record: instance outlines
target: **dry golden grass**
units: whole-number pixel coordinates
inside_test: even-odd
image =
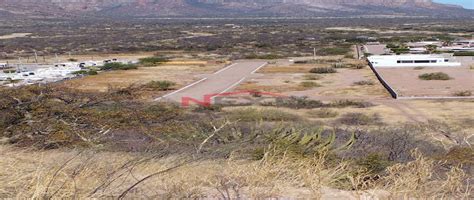
[[[197,198],[221,198],[226,199],[249,198],[282,198],[369,197],[376,193],[393,197],[444,198],[468,199],[473,187],[464,183],[468,178],[460,168],[454,168],[442,177],[435,177],[432,173],[438,164],[418,154],[415,155],[416,160],[405,164],[397,164],[387,170],[388,175],[375,182],[366,182],[362,173],[354,173],[349,162],[329,163],[325,153],[312,157],[296,157],[283,154],[275,154],[267,153],[261,161],[237,160],[232,156],[226,160],[201,160],[184,156],[164,157],[142,153],[120,153],[68,150],[32,151],[0,146],[0,153],[4,155],[0,161],[0,198],[32,199],[89,198],[164,198],[168,199]],[[359,191],[346,191],[330,189],[335,187],[358,188]],[[369,188],[377,188],[379,192],[361,191]],[[352,180],[342,185],[344,179]]]

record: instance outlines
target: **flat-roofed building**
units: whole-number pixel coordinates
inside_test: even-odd
[[[454,58],[448,58],[441,55],[417,55],[410,54],[406,55],[390,55],[372,56],[368,57],[369,62],[375,67],[450,67],[461,66],[461,63],[454,61]]]

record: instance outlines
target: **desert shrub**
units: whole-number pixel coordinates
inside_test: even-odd
[[[349,54],[344,55],[344,58],[349,58],[350,59],[354,58],[354,55],[349,53]]]
[[[456,52],[452,55],[457,56],[474,56],[474,52]]]
[[[376,114],[372,115],[368,115],[361,113],[348,113],[343,115],[338,119],[339,124],[340,123],[346,125],[372,125],[381,124],[382,121],[380,116]]]
[[[93,70],[78,70],[80,71],[73,72],[73,74],[78,75],[96,75],[98,74],[97,71]]]
[[[406,162],[412,159],[410,151],[414,149],[417,149],[424,154],[429,156],[440,155],[444,155],[445,151],[444,147],[440,144],[436,144],[426,140],[424,137],[420,137],[418,136],[426,134],[427,130],[423,127],[416,124],[400,124],[396,126],[379,126],[374,129],[366,130],[360,130],[356,132],[356,137],[357,139],[351,147],[351,149],[345,152],[341,152],[340,156],[347,158],[352,158],[357,160],[364,159],[371,154],[376,154],[382,160],[387,160],[391,162]],[[349,130],[340,130],[337,134],[343,134]]]
[[[78,75],[85,75],[89,72],[86,70],[80,70],[75,72],[74,72],[71,74]]]
[[[176,83],[169,81],[152,81],[146,84],[145,85],[146,88],[150,88],[151,89],[160,91],[173,90],[173,86],[177,85],[176,84]]]
[[[400,54],[407,53],[411,50],[407,48],[391,48],[391,51],[396,54],[398,55]]]
[[[266,106],[270,106],[283,107],[295,109],[306,109],[319,108],[324,106],[324,105],[321,101],[308,99],[307,97],[302,97],[290,96],[292,97],[284,98],[277,98],[276,101],[272,102],[266,102],[261,104],[261,105]]]
[[[308,75],[304,75],[304,79],[307,80],[320,80],[321,78],[322,77],[317,75],[311,74],[306,74]]]
[[[313,68],[309,71],[310,73],[323,74],[333,73],[337,73],[337,70],[332,67],[316,67],[318,68]]]
[[[356,164],[365,168],[369,171],[368,172],[377,174],[383,172],[387,167],[391,165],[391,162],[387,160],[388,159],[384,156],[380,155],[376,153],[370,153],[367,157],[359,159],[356,162]]]
[[[421,70],[425,68],[426,67],[415,67],[412,69],[417,70]]]
[[[367,65],[368,64],[358,63],[356,64],[351,64],[350,63],[349,68],[354,69],[364,69]]]
[[[427,73],[419,75],[419,79],[424,80],[450,80],[451,78],[448,74],[441,72],[437,72],[435,73]]]
[[[89,70],[87,74],[90,75],[96,75],[99,73],[95,70]]]
[[[334,63],[333,65],[332,63],[332,68],[336,68],[334,69],[341,68],[348,68],[349,65],[348,65],[344,63]]]
[[[464,97],[468,96],[472,96],[472,92],[467,90],[463,91],[459,91],[454,93],[454,96]]]
[[[328,105],[331,107],[341,108],[348,107],[365,108],[376,106],[372,103],[363,101],[351,100],[337,100],[332,102]]]
[[[320,55],[344,55],[350,52],[351,50],[350,48],[338,47],[333,47],[329,48],[323,48],[318,50],[317,53]]]
[[[14,69],[7,69],[3,70],[3,73],[16,73],[16,70]]]
[[[295,63],[293,64],[304,64],[311,63],[307,60],[298,60],[293,62]]]
[[[301,86],[305,88],[309,88],[320,87],[321,85],[315,82],[309,81],[303,81],[305,82],[301,82],[300,85]]]
[[[113,62],[115,63],[107,63],[100,67],[101,70],[127,70],[138,69],[138,66],[137,66],[133,64],[127,64],[119,63]]]
[[[77,62],[78,60],[74,58],[69,58],[68,61],[73,62]]]
[[[362,86],[367,85],[374,85],[375,83],[373,81],[369,80],[364,80],[362,81],[358,81],[353,83],[354,85],[358,85]]]
[[[264,109],[254,108],[239,108],[228,112],[227,116],[228,116],[230,120],[237,120],[249,122],[266,121],[297,121],[302,119],[299,116],[292,114],[276,109],[262,108]]]
[[[308,111],[307,115],[318,118],[332,118],[337,117],[339,113],[335,111],[329,109],[323,108],[325,109],[314,110]]]
[[[158,65],[168,61],[170,59],[168,59],[164,57],[158,56],[154,56],[152,57],[148,57],[139,59],[139,62],[141,65],[148,66]]]
[[[258,54],[251,54],[244,57],[247,59],[265,59],[270,60],[283,58],[283,56],[275,54],[262,54],[264,55]]]

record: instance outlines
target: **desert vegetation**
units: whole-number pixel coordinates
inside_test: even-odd
[[[446,120],[433,120],[417,111],[417,107],[407,103],[393,104],[383,96],[375,102],[364,96],[347,99],[338,96],[322,100],[292,96],[243,104],[182,107],[171,102],[151,102],[140,98],[142,93],[157,95],[181,87],[182,82],[161,77],[123,87],[113,86],[102,92],[75,90],[61,82],[44,85],[31,85],[14,88],[0,88],[0,183],[0,199],[101,199],[105,198],[130,199],[310,199],[341,197],[396,199],[473,199],[474,156],[472,131],[474,127],[470,115],[461,112],[459,118]],[[152,52],[154,56],[140,59],[137,64],[108,64],[101,68],[76,72],[82,75],[99,75],[90,78],[97,78],[111,70],[130,70],[134,72],[174,60],[174,56],[206,62],[217,60],[221,62],[242,58],[263,59],[287,59],[291,57],[307,57],[289,66],[277,66],[275,72],[299,72],[298,76],[290,78],[274,73],[281,83],[306,90],[327,89],[330,93],[332,78],[345,73],[359,74],[356,78],[348,80],[343,92],[352,92],[356,89],[366,89],[375,83],[365,73],[366,63],[352,61],[353,46],[367,41],[361,38],[375,37],[391,45],[391,49],[402,54],[406,48],[399,43],[417,41],[444,34],[472,32],[472,23],[461,21],[405,18],[402,25],[399,20],[367,19],[334,20],[329,19],[230,19],[208,20],[171,19],[163,20],[149,19],[108,21],[19,19],[11,21],[0,20],[0,35],[15,32],[33,33],[24,37],[0,41],[0,58],[9,59],[26,58],[27,62],[32,62],[34,52],[41,56],[59,54]],[[357,26],[371,28],[367,30],[346,31],[326,29],[335,26]],[[396,108],[400,108],[410,121],[395,121],[387,117],[397,116]],[[265,99],[261,93],[255,92],[245,98],[256,100]],[[445,75],[429,74],[419,78],[437,80]],[[459,109],[450,108],[456,113],[473,103],[466,100]],[[435,105],[445,104],[455,105],[460,102],[429,102]],[[467,96],[469,91],[456,91],[455,96]],[[315,47],[318,58],[309,59]],[[431,31],[424,34],[417,31]]]
[[[427,73],[419,75],[419,79],[424,80],[448,80],[452,79],[448,74],[441,72],[437,72],[435,73]]]
[[[454,148],[472,151],[464,139],[451,136],[457,143],[448,147],[428,141],[419,136],[430,134],[431,130],[443,129],[452,132],[449,125],[436,122],[415,125],[411,124],[393,126],[385,124],[380,116],[357,113],[338,114],[330,108],[366,108],[374,105],[351,100],[324,102],[294,97],[260,105],[214,109],[183,108],[167,103],[147,103],[133,99],[135,93],[148,87],[139,87],[120,89],[111,89],[105,93],[82,92],[62,87],[60,83],[44,86],[29,86],[13,89],[2,89],[0,123],[2,142],[0,150],[7,157],[1,161],[3,167],[0,173],[2,180],[0,197],[58,198],[149,197],[163,198],[248,197],[288,197],[287,190],[304,190],[303,197],[316,197],[325,194],[325,188],[332,188],[341,192],[355,190],[379,190],[390,196],[407,195],[421,197],[437,197],[445,195],[466,198],[472,193],[468,181],[471,176],[469,157],[460,157],[453,160],[449,155]],[[294,112],[300,109],[322,109],[308,113],[317,118],[333,120],[330,122],[313,122]],[[441,191],[432,189],[433,183],[446,188]],[[154,82],[149,85],[161,87],[162,82]],[[440,162],[450,167],[440,168]],[[434,172],[443,176],[433,176]]]

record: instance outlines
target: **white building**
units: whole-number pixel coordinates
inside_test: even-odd
[[[6,63],[0,63],[0,69],[7,68],[8,64]]]
[[[410,54],[408,55],[392,55],[372,56],[368,57],[369,62],[375,67],[450,67],[461,66],[461,63],[457,62],[453,62],[453,58],[446,58],[441,55],[414,55]]]

